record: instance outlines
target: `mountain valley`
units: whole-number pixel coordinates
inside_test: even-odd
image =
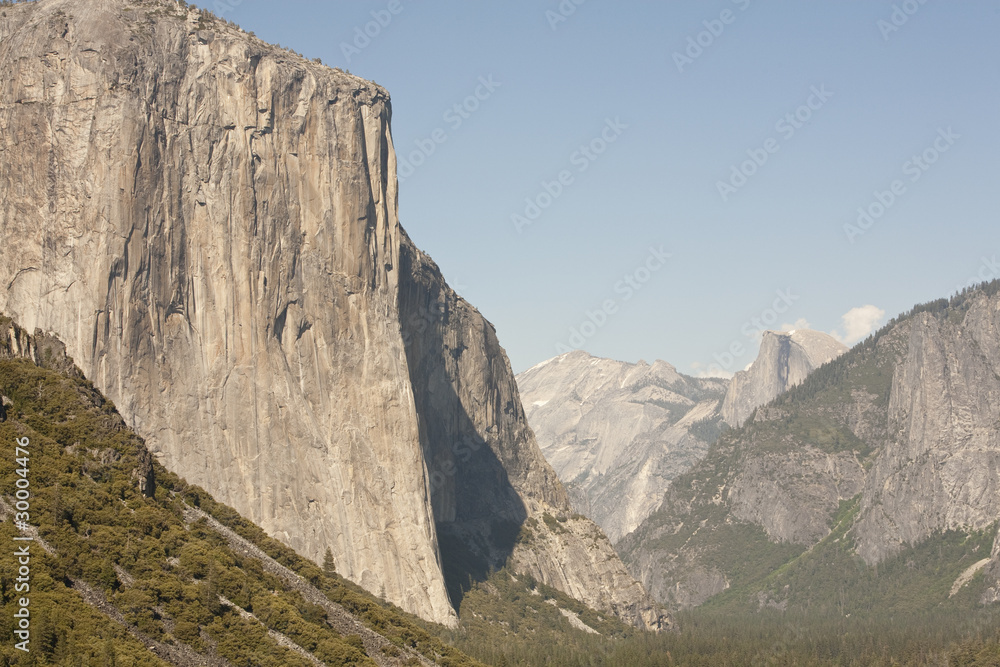
[[[760,68],[734,30],[667,103],[635,76],[663,53],[659,37],[607,51],[619,19],[635,30],[661,17],[663,34],[701,23],[713,40],[728,22],[687,16],[695,5],[651,5],[637,18],[613,5],[469,5],[457,14],[433,5],[275,5],[219,0],[210,11],[179,0],[6,0],[0,3],[0,447],[0,667],[311,667],[315,666],[570,667],[867,667],[1000,665],[1000,286],[994,257],[950,296],[917,305],[886,322],[886,312],[947,291],[958,261],[917,236],[938,233],[924,212],[915,194],[892,215],[912,216],[913,271],[898,269],[890,222],[833,246],[792,205],[829,215],[829,200],[789,148],[748,186],[770,149],[751,149],[731,173],[744,184],[727,193],[687,180],[725,165],[754,110],[742,88],[757,92],[762,81],[732,67],[717,81],[711,71],[730,49]],[[516,373],[549,353],[548,332],[588,313],[572,340],[634,359],[664,345],[704,357],[723,318],[741,321],[764,280],[796,286],[749,324],[767,322],[755,361],[730,377],[690,376],[664,360],[625,362],[571,350]],[[817,19],[795,34],[857,44],[831,26],[856,25],[858,7],[815,5],[776,14]],[[941,31],[966,15],[931,5],[890,47],[941,56],[918,22]],[[959,191],[946,173],[990,143],[969,141],[951,153],[920,196]],[[849,101],[839,95],[797,147],[826,146]],[[595,107],[608,117],[569,160],[579,172],[550,172]],[[337,68],[255,36],[250,27],[314,52],[317,39],[343,58]],[[533,224],[500,225],[511,201]],[[975,244],[960,229],[948,240],[960,255]],[[455,93],[445,132],[433,111]],[[838,180],[869,177],[828,161]],[[474,95],[450,86],[468,73]],[[720,236],[714,226],[739,222],[739,232]],[[825,318],[859,302],[833,327]],[[614,58],[636,48],[624,68]]]

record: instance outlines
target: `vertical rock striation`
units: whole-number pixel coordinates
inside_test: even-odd
[[[216,19],[164,0],[43,0],[4,8],[0,33],[0,307],[27,327],[56,332],[87,376],[111,399],[161,462],[315,561],[330,547],[341,573],[413,613],[447,625],[457,622],[444,574],[438,529],[461,536],[462,547],[498,560],[511,552],[519,523],[542,507],[566,508],[565,493],[533,443],[505,357],[488,323],[450,291],[432,264],[413,247],[399,226],[388,94],[378,86],[263,43]],[[572,576],[600,586],[603,574],[590,570]],[[606,609],[619,592],[603,590]]]
[[[488,570],[507,564],[573,596],[596,609],[611,612],[636,627],[658,630],[671,626],[668,618],[627,571],[606,537],[591,520],[571,514],[568,498],[554,471],[542,455],[526,419],[513,373],[490,323],[446,285],[436,265],[404,236],[401,246],[401,276],[400,305],[406,352],[413,386],[445,570],[453,599],[460,599],[464,583],[487,576]]]
[[[441,577],[435,525],[426,499],[427,485],[418,433],[397,311],[399,239],[387,93],[375,85],[320,67],[249,38],[219,22],[200,30],[198,16],[169,3],[48,1],[9,9],[7,20],[21,23],[0,48],[5,75],[0,88],[4,242],[2,307],[27,327],[56,331],[89,378],[116,403],[159,460],[313,559],[331,547],[343,574],[412,611],[444,623],[455,618]]]

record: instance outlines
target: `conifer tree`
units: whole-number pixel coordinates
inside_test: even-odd
[[[326,574],[331,575],[336,572],[335,564],[335,560],[330,547],[327,547],[324,557],[323,569]]]

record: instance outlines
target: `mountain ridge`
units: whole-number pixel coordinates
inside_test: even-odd
[[[741,424],[758,408],[801,381],[809,374],[847,349],[828,334],[810,330],[763,332],[760,351],[752,365],[729,380],[685,376],[666,361],[630,363],[598,358],[578,350],[541,362],[516,377],[525,401],[526,414],[544,453],[566,486],[575,510],[595,520],[615,543],[631,532],[659,505],[670,481],[696,463],[725,428]]]

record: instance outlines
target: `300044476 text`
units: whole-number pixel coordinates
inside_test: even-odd
[[[14,557],[17,562],[17,575],[14,588],[17,593],[26,594],[30,592],[30,545],[17,543],[32,541],[33,537],[22,534],[29,529],[30,511],[30,494],[29,467],[30,453],[28,449],[30,442],[27,437],[16,439],[15,452],[15,507],[14,524],[23,533],[14,537],[15,544]],[[30,638],[30,598],[21,596],[17,602],[17,609],[14,614],[15,627],[14,636],[18,641],[14,647],[28,653]]]

